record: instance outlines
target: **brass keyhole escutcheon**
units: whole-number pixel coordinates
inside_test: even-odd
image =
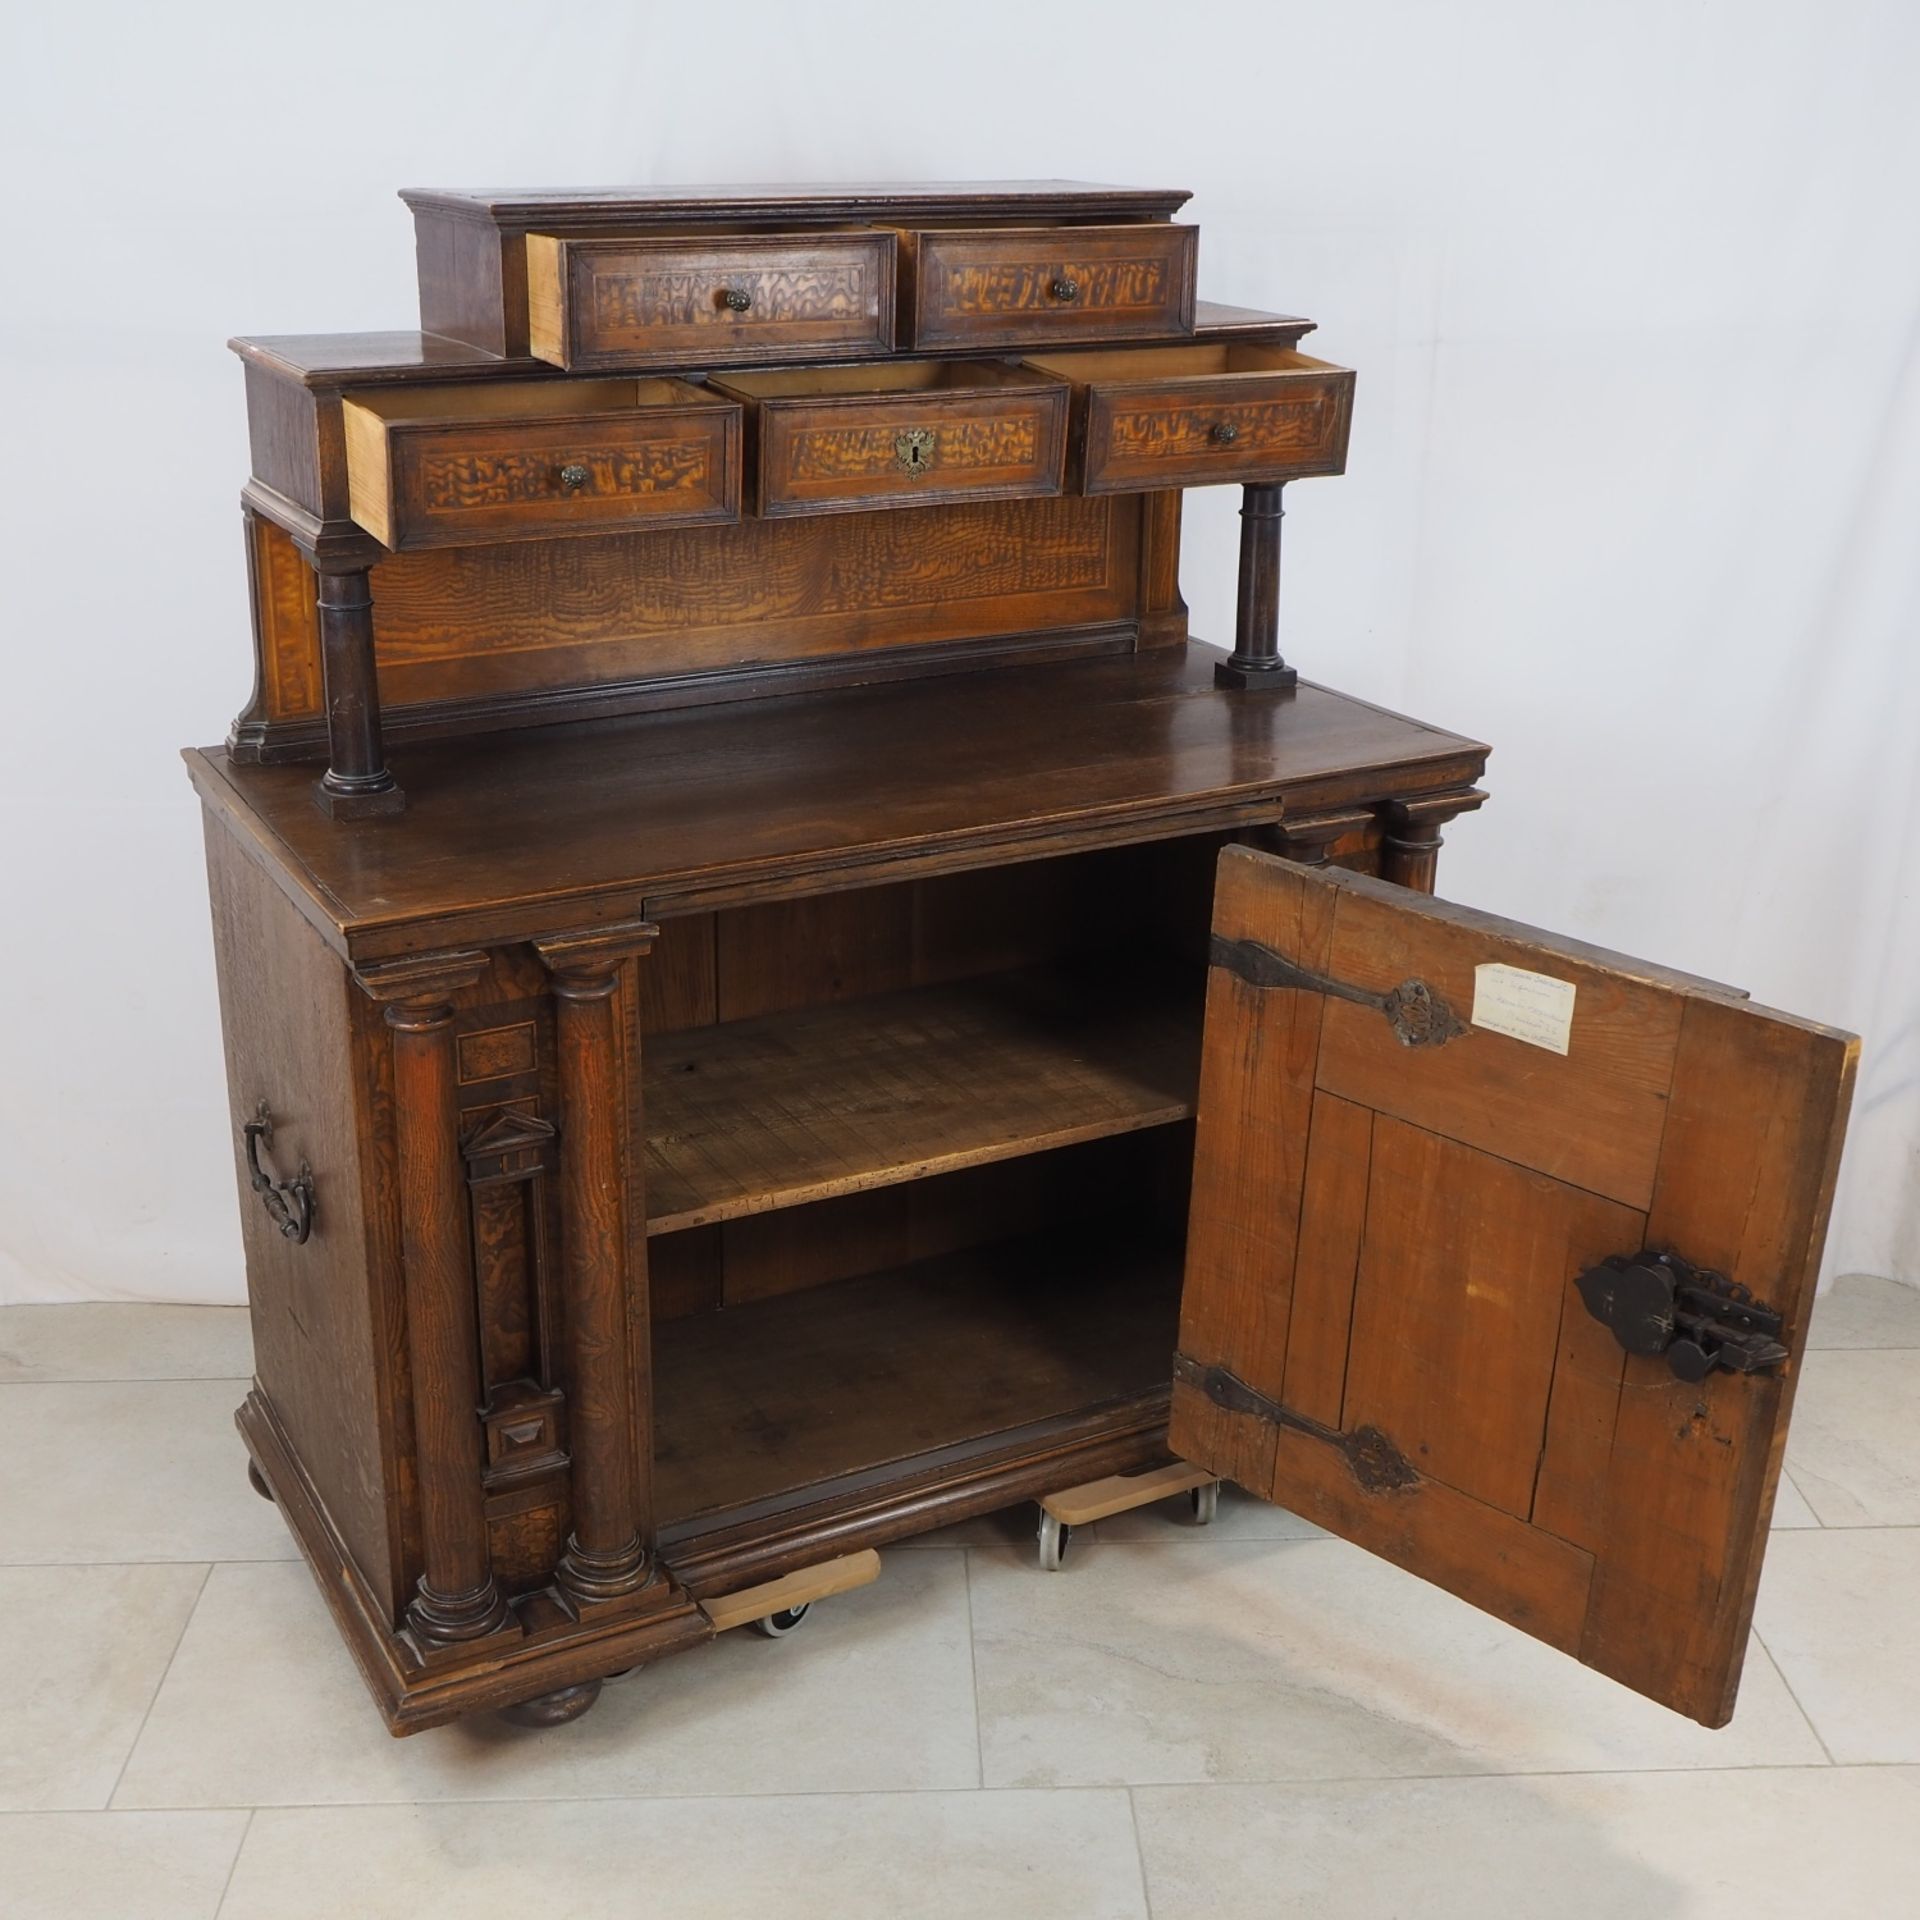
[[[569,463],[559,468],[558,479],[562,491],[569,494],[576,493],[588,485],[591,477],[590,470],[585,464]]]
[[[933,429],[906,429],[895,436],[894,446],[896,462],[905,473],[914,478],[924,477],[931,469],[937,440]]]

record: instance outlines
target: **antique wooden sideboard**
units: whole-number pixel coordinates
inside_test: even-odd
[[[243,501],[258,680],[225,746],[186,755],[203,807],[258,1373],[239,1427],[394,1732],[493,1707],[552,1722],[586,1709],[605,1678],[744,1622],[789,1629],[812,1601],[871,1577],[886,1543],[973,1513],[1039,1500],[1043,1561],[1057,1566],[1073,1521],[1225,1477],[1289,1505],[1686,1714],[1717,1725],[1730,1713],[1851,1084],[1853,1042],[1717,987],[1432,900],[1441,826],[1481,800],[1482,745],[1296,678],[1277,643],[1282,488],[1345,465],[1354,376],[1302,350],[1308,321],[1199,303],[1182,193],[1041,184],[407,195],[418,229],[419,331],[242,340],[253,462]],[[1230,653],[1189,638],[1178,568],[1183,488],[1243,487],[1238,617]]]

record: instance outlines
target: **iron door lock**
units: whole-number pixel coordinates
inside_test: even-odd
[[[1780,1340],[1782,1316],[1754,1302],[1749,1290],[1711,1269],[1697,1268],[1676,1254],[1644,1251],[1636,1255],[1613,1255],[1579,1275],[1575,1283],[1589,1314],[1608,1328],[1625,1351],[1645,1356],[1664,1355],[1672,1372],[1683,1381],[1698,1382],[1716,1368],[1743,1373],[1773,1372],[1790,1356]]]

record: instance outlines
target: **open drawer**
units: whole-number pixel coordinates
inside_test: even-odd
[[[1194,325],[1197,228],[1157,221],[1125,225],[902,230],[902,269],[912,346],[919,348],[1010,348],[1082,341],[1138,340],[1191,334]]]
[[[741,412],[736,404],[678,379],[605,379],[508,382],[348,392],[342,406],[353,520],[394,551],[658,526],[734,521],[739,517]]]
[[[1232,482],[1270,482],[1342,472],[1348,448],[1354,373],[1290,349],[1257,345],[1210,343],[1090,351],[1026,359],[1027,367],[1069,379],[1073,388],[1081,491],[1091,495]]]
[[[754,512],[769,517],[983,499],[1058,495],[1063,487],[1070,389],[1059,376],[1005,364],[957,361],[896,361],[851,367],[791,369],[715,376],[711,388],[742,403],[747,410],[749,497]]]
[[[534,356],[573,371],[738,364],[800,356],[843,360],[891,350],[894,342],[896,237],[886,230],[855,229],[814,233],[687,235],[683,233],[558,236],[533,233],[526,240],[530,350]]]

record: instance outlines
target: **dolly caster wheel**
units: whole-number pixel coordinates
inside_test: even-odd
[[[1072,1532],[1071,1526],[1062,1523],[1042,1508],[1038,1530],[1038,1557],[1040,1569],[1047,1571],[1057,1571],[1062,1567],[1068,1548]]]
[[[250,1456],[247,1461],[247,1478],[254,1491],[261,1497],[271,1503],[275,1503],[275,1496],[256,1462]]]
[[[772,1638],[784,1637],[796,1631],[808,1615],[811,1603],[804,1603],[796,1607],[775,1612],[750,1623],[754,1631],[765,1637]]]
[[[547,1728],[562,1725],[579,1718],[590,1709],[599,1696],[603,1682],[596,1679],[566,1687],[502,1709],[501,1717],[514,1725],[533,1728]]]
[[[1209,1525],[1215,1518],[1218,1506],[1220,1483],[1216,1480],[1190,1490],[1189,1497],[1194,1523],[1201,1526]]]

